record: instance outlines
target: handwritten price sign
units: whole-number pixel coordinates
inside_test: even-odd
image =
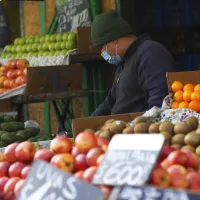
[[[117,135],[113,137],[112,141],[111,141],[104,159],[96,173],[93,179],[93,184],[101,184],[117,186],[124,185],[142,185],[148,181],[149,177],[158,157],[164,143],[164,136],[155,134],[141,135],[137,134],[131,135],[126,135]]]

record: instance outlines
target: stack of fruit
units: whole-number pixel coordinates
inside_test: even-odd
[[[15,142],[20,142],[28,140],[29,141],[34,142],[38,142],[52,139],[52,137],[50,134],[46,133],[40,133],[40,129],[31,127],[27,128],[24,127],[24,123],[22,122],[16,122],[15,118],[11,117],[13,116],[5,115],[0,115],[0,148],[6,147],[8,145]]]
[[[51,34],[45,35],[27,36],[24,38],[19,38],[15,39],[14,44],[15,45],[7,45],[4,50],[4,52],[1,57],[2,58],[23,58],[37,56],[49,56],[60,55],[64,55],[68,54],[71,50],[76,48],[76,33],[74,32],[67,32],[63,33]]]
[[[150,183],[157,186],[162,187],[172,187],[178,189],[188,189],[192,191],[193,192],[200,192],[200,170],[199,159],[192,151],[188,150],[184,150],[180,151],[168,146],[164,146],[160,155],[160,157],[156,167],[153,171],[151,176],[151,180]]]
[[[32,162],[36,159],[41,159],[66,172],[73,173],[75,177],[79,178],[86,182],[91,183],[98,166],[102,159],[109,143],[109,140],[100,137],[96,137],[93,132],[87,131],[86,132],[80,133],[75,140],[75,145],[74,147],[71,140],[64,136],[59,136],[51,141],[50,149],[41,149],[36,152],[36,148],[32,143],[27,141],[20,143],[15,143],[11,144],[6,147],[5,152],[0,154],[0,192],[5,195],[6,198],[10,199],[14,199],[22,187],[25,179],[30,171]],[[108,197],[111,191],[111,187],[100,185],[102,186],[98,186],[105,192]]]
[[[174,102],[172,103],[171,108],[175,109],[176,108],[188,108],[193,110],[197,112],[200,112],[200,84],[195,85],[190,83],[184,85],[179,81],[174,81],[172,85],[171,84],[171,89],[174,94],[173,98]]]
[[[2,65],[0,68],[0,94],[10,91],[10,90],[15,88],[26,83],[27,81],[27,67],[29,66],[29,62],[25,59],[18,59],[16,60],[9,60],[6,65]]]

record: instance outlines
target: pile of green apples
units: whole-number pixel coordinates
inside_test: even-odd
[[[51,34],[41,35],[27,36],[23,38],[16,38],[13,45],[8,45],[4,48],[4,52],[1,56],[1,58],[23,58],[30,57],[45,56],[49,56],[66,55],[72,50],[76,48],[76,32],[64,32],[66,33],[61,33]]]

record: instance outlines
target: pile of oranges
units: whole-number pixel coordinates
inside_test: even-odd
[[[174,81],[172,85],[171,86],[172,91],[174,92],[174,96],[173,97],[174,101],[171,106],[171,108],[175,109],[176,108],[186,108],[191,109],[197,112],[200,112],[200,84],[195,85],[190,83],[184,85],[179,81]]]

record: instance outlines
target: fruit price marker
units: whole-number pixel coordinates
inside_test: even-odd
[[[108,150],[105,155],[105,158],[102,162],[95,175],[94,174],[93,183],[96,184],[102,184],[116,186],[128,185],[132,186],[137,185],[141,185],[145,184],[148,180],[152,170],[157,160],[164,143],[164,137],[160,135],[152,134],[148,134],[139,135],[141,134],[128,135],[130,134],[124,135],[118,135],[114,136],[109,145]]]
[[[146,186],[125,186],[123,187],[114,189],[109,199],[110,200],[199,200],[200,196],[198,195],[200,194],[190,193],[184,190],[165,189],[161,189],[153,187]]]
[[[82,181],[76,178],[72,175],[54,167],[46,162],[40,160],[36,160],[33,165],[23,187],[16,200],[43,200],[47,199],[62,200],[68,199],[73,200],[90,200],[88,199],[97,200],[103,200],[104,196],[103,192],[98,188],[92,185]]]

